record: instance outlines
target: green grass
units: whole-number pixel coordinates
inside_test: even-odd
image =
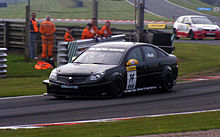
[[[197,9],[197,8],[202,7],[209,8],[213,8],[214,6],[204,3],[199,0],[186,0],[187,1],[189,2],[185,2],[185,0],[172,0],[167,0],[178,5],[188,8],[193,10],[198,11]],[[199,11],[200,12],[211,15],[220,17],[220,16],[219,12],[215,13],[217,12],[211,11]]]
[[[28,77],[24,78],[12,78],[0,79],[0,97],[11,97],[16,96],[33,95],[38,95],[46,92],[46,88],[47,87],[43,86],[42,82],[44,79],[48,79],[48,77]]]
[[[178,57],[179,63],[178,61],[179,69],[179,78],[187,76],[198,75],[200,75],[205,74],[210,75],[217,72],[219,73],[220,67],[220,62],[218,61],[216,61],[220,59],[220,47],[218,46],[205,45],[201,44],[196,44],[176,43],[175,45],[176,49],[174,52],[174,54]]]
[[[18,55],[9,54],[7,60],[8,58],[7,66],[8,64],[7,72],[8,70],[7,77],[7,78],[0,79],[0,97],[20,96],[27,95],[32,95],[41,94],[47,91],[46,90],[46,89],[42,82],[44,79],[48,79],[51,69],[49,70],[36,70],[33,66],[37,63],[35,62],[25,62],[24,60],[24,56]]]
[[[186,115],[164,116],[160,117],[148,118],[134,119],[130,120],[113,122],[103,123],[93,123],[77,125],[67,126],[59,126],[49,127],[38,129],[31,129],[9,130],[0,130],[1,137],[52,137],[50,136],[57,137],[67,137],[71,136],[78,137],[111,137],[134,136],[154,134],[167,133],[179,132],[194,131],[203,130],[216,129],[220,128],[220,112],[210,112],[208,113],[190,114]]]
[[[8,77],[11,78],[16,78],[33,77],[43,77],[50,76],[47,74],[51,71],[49,70],[36,70],[34,67],[34,66],[36,63],[36,61],[32,62],[26,62],[24,61],[24,57],[23,55],[19,55],[9,54],[7,60],[8,58],[8,63],[7,61],[8,69],[7,67],[8,73]]]
[[[52,18],[71,19],[91,19],[92,17],[92,1],[94,0],[83,0],[84,6],[84,7],[79,8],[75,8],[75,3],[71,0],[31,0],[31,10],[37,13],[37,18],[44,18],[46,15],[50,14]],[[134,20],[134,7],[129,4],[123,0],[99,0],[99,14],[98,12],[99,19],[106,19],[113,20],[111,19],[120,20]],[[20,18],[24,19],[25,17],[25,7],[26,3],[23,2],[16,5],[16,6],[12,4],[7,8],[0,8],[1,18]],[[163,20],[167,21],[170,19],[163,18],[153,15],[149,13],[145,13],[145,20]]]

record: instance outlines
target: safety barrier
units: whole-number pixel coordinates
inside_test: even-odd
[[[6,71],[7,68],[7,64],[6,66],[7,58],[6,60],[7,56],[7,52],[6,54],[7,50],[6,48],[0,48],[0,78],[2,78],[6,77],[7,69]]]
[[[4,21],[3,21],[0,21],[0,47],[5,48],[19,48],[24,49],[25,47],[25,23],[23,22]],[[64,36],[66,31],[66,27],[68,26],[58,25],[56,25],[55,40],[55,42],[60,41],[64,41]],[[124,34],[126,34],[125,40],[129,40],[131,39],[130,35],[135,31],[131,29],[125,30],[123,29],[111,28],[113,35]],[[71,33],[76,40],[81,39],[81,35],[83,30],[85,27],[82,27],[74,25],[73,27],[72,25],[72,33]],[[37,39],[37,48],[40,49],[41,49],[41,36],[42,35],[38,34]],[[40,52],[40,50],[38,54],[42,53]]]
[[[95,39],[91,39],[79,40],[72,42],[64,42],[62,41],[58,42],[57,59],[57,65],[58,67],[68,63],[69,62],[71,62],[73,56],[76,56],[80,54],[87,49],[95,45],[95,44],[107,42],[125,41],[125,35],[123,34],[121,35],[117,35],[113,36],[110,38],[106,38],[100,39],[102,38]],[[77,48],[73,48],[76,47],[77,45]]]

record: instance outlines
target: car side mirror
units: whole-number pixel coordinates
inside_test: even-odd
[[[127,66],[136,65],[138,64],[138,60],[134,59],[130,59],[126,64]]]
[[[73,58],[72,56],[72,61],[70,62],[73,62],[76,58],[76,56],[74,56]]]

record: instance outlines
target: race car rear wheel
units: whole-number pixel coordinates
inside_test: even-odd
[[[122,78],[118,77],[116,77],[111,86],[112,94],[113,97],[117,97],[117,98],[121,97],[124,93],[124,86]]]
[[[165,76],[162,78],[161,89],[161,90],[166,92],[173,88],[173,81],[174,81],[172,73],[169,71],[167,71]]]
[[[177,38],[177,33],[176,29],[173,29],[173,33],[174,35],[176,40],[180,38],[178,36]]]
[[[194,32],[191,30],[189,34],[189,36],[191,40],[195,40],[194,36]]]

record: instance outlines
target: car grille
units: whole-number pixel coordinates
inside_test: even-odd
[[[212,35],[206,34],[206,37],[216,37],[216,35]]]
[[[76,84],[84,82],[88,77],[86,76],[66,76],[58,75],[57,80],[63,83],[70,84]]]
[[[217,30],[204,29],[204,31],[206,31],[213,32]]]

